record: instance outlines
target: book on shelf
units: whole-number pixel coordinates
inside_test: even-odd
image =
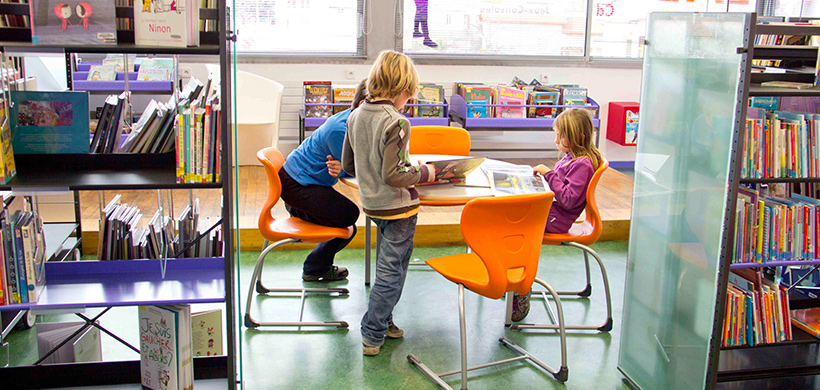
[[[761,83],[761,87],[775,87],[780,88],[801,89],[805,89],[814,87],[816,85],[813,83],[798,82],[788,81],[767,81]]]
[[[160,306],[139,306],[140,362],[141,383],[143,387],[154,390],[164,390],[168,389],[183,390],[193,390],[193,366],[191,313],[189,305],[162,305]]]
[[[83,154],[89,152],[88,146],[89,138],[88,93],[79,91],[54,92],[32,91],[12,91],[11,98],[15,108],[12,118],[13,137],[12,144],[14,152],[20,154]]]
[[[166,81],[171,80],[174,66],[174,60],[171,58],[146,58],[141,61],[138,72],[137,80],[155,80]]]
[[[468,105],[468,109],[467,116],[470,118],[486,118],[491,116],[492,110],[488,105],[492,104],[492,87],[481,85],[472,86],[466,85],[461,88],[465,101]],[[471,106],[474,104],[480,104],[483,106]]]
[[[125,126],[125,115],[130,92],[126,91],[118,95],[109,95],[105,100],[101,115],[94,130],[94,134],[90,142],[90,153],[104,153],[109,154],[119,152],[121,145],[123,130]],[[89,142],[87,134],[85,143]]]
[[[73,336],[66,344],[59,348],[42,362],[42,364],[76,363],[83,362],[102,362],[101,332],[98,327],[88,326],[85,330]],[[59,322],[55,323],[36,323],[36,335],[39,357],[42,357],[84,326],[85,322]]]
[[[117,73],[115,65],[92,65],[89,69],[87,77],[87,80],[101,81],[103,80],[107,81],[116,80]]]
[[[16,167],[14,157],[14,152],[12,144],[12,137],[10,111],[8,101],[4,98],[0,96],[0,184],[7,184],[16,174]]]
[[[24,197],[15,197],[0,212],[0,274],[2,278],[0,282],[0,304],[33,303],[37,302],[45,284],[45,256],[46,252],[42,220],[32,208],[29,200]]]
[[[77,3],[67,3],[61,0],[29,0],[30,10],[32,35],[31,39],[33,44],[52,45],[101,45],[117,43],[115,8],[113,1],[107,0],[87,0]]]
[[[580,87],[563,87],[561,90],[561,105],[580,105],[582,106],[587,104],[587,89]]]
[[[200,4],[199,0],[184,0],[180,1],[164,0],[154,1],[134,1],[134,29],[135,43],[138,45],[180,47],[199,46],[199,10]]]
[[[350,107],[353,101],[357,85],[337,85],[333,87],[333,103],[347,103],[349,106],[333,106],[333,114],[343,111]]]
[[[497,98],[496,103],[500,105],[495,107],[495,117],[500,118],[524,118],[526,109],[523,107],[504,107],[503,105],[526,105],[526,92],[522,90],[515,88],[503,86],[499,86],[495,89]]]
[[[114,66],[116,72],[126,72],[133,73],[135,69],[138,60],[135,54],[116,54],[108,53],[101,63],[103,65],[109,65]],[[127,59],[127,67],[126,64],[126,57]]]
[[[754,346],[760,344],[769,344],[792,340],[793,336],[789,319],[789,308],[788,292],[784,286],[776,284],[770,280],[761,276],[760,272],[748,270],[735,270],[729,274],[729,282],[724,317],[722,341],[722,346]]]
[[[303,99],[306,104],[322,103],[331,103],[333,100],[333,96],[331,82],[327,81],[303,81]],[[305,106],[305,117],[329,117],[333,114],[332,106],[318,105],[313,106]]]
[[[761,108],[769,112],[773,112],[779,110],[780,97],[751,97],[749,107]]]
[[[444,104],[444,91],[443,86],[435,84],[425,83],[419,84],[419,90],[414,99],[417,104]],[[444,117],[444,111],[442,106],[421,106],[414,108],[413,115],[415,117]]]
[[[192,348],[194,357],[207,356],[219,356],[223,355],[222,325],[222,309],[216,309],[192,314]]]
[[[557,115],[558,109],[557,107],[551,107],[559,104],[560,92],[556,91],[547,91],[533,90],[529,95],[527,104],[531,105],[544,106],[546,107],[528,107],[527,117],[532,118],[553,118]]]

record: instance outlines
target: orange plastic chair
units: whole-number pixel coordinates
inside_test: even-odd
[[[550,373],[560,382],[567,381],[566,348],[565,331],[559,330],[561,345],[561,366],[559,370],[553,369],[504,337],[498,340],[520,355],[516,357],[467,368],[466,328],[464,296],[464,288],[491,299],[498,299],[508,292],[514,291],[525,294],[538,279],[536,275],[539,259],[542,235],[554,194],[550,193],[475,199],[466,204],[462,213],[460,227],[465,240],[473,252],[430,259],[426,261],[435,271],[459,286],[459,308],[461,351],[461,370],[436,374],[412,354],[407,355],[408,360],[421,370],[423,374],[443,388],[452,388],[441,377],[461,373],[461,389],[467,389],[467,372],[474,369],[483,368],[515,361],[528,359]],[[559,323],[563,323],[563,313],[559,296],[553,292],[558,311]]]
[[[604,171],[608,168],[609,164],[606,159],[602,159],[601,163],[589,183],[586,194],[585,220],[581,223],[576,223],[570,228],[568,233],[559,234],[549,233],[543,233],[543,244],[552,245],[564,245],[571,246],[581,249],[584,255],[587,285],[583,290],[575,291],[559,291],[558,295],[574,295],[584,298],[590,297],[592,291],[588,254],[593,255],[601,269],[605,292],[607,315],[605,322],[601,325],[565,325],[565,329],[596,330],[603,332],[612,331],[613,325],[610,290],[605,266],[597,253],[589,247],[598,240],[602,232],[602,222],[595,195],[598,183]],[[544,325],[520,323],[511,325],[514,330],[530,328],[547,329],[557,329],[557,325]],[[546,304],[547,297],[544,291],[533,291],[533,296],[541,296]],[[511,324],[508,316],[507,324]]]
[[[343,228],[328,227],[307,222],[295,217],[276,220],[272,215],[272,210],[274,206],[280,199],[282,187],[278,173],[284,163],[284,157],[276,148],[270,147],[258,151],[257,158],[263,165],[267,175],[268,186],[268,193],[258,221],[259,230],[263,237],[273,243],[265,248],[258,258],[251,278],[244,319],[245,327],[254,328],[261,326],[335,326],[341,328],[348,328],[348,323],[344,321],[334,321],[312,322],[301,321],[304,308],[304,300],[307,293],[326,293],[342,295],[346,295],[350,292],[345,288],[268,288],[261,282],[261,275],[266,255],[275,248],[289,243],[298,242],[316,243],[328,241],[335,238],[347,238],[353,234],[353,227]],[[283,293],[287,296],[297,293],[301,294],[302,303],[299,315],[299,322],[265,322],[254,319],[251,314],[251,301],[255,289],[258,294]]]
[[[409,154],[433,154],[463,156],[469,156],[471,144],[470,134],[464,129],[455,127],[443,126],[413,126],[411,129],[409,144]]]

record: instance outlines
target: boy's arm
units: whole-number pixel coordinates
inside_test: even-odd
[[[334,131],[329,134],[327,141],[327,146],[331,154],[332,158],[341,162],[342,158],[342,153],[345,140],[346,136],[346,128],[339,131]],[[343,169],[342,171],[338,176],[339,178],[349,176]]]
[[[410,131],[410,125],[404,119],[400,119],[399,121],[392,123],[385,133],[385,144],[382,171],[382,177],[385,183],[391,186],[400,188],[407,187],[420,183],[431,181],[435,178],[435,174],[431,170],[431,166],[426,164],[421,166],[413,166],[410,162],[407,152],[407,146],[409,141]]]
[[[351,176],[355,176],[355,171],[354,152],[351,146],[349,136],[345,133],[341,155],[342,168],[344,172]]]

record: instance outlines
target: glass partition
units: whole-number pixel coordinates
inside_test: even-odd
[[[743,59],[737,48],[743,48],[752,14],[722,13],[652,13],[648,21],[646,54],[644,61],[641,100],[641,116],[636,160],[633,201],[619,364],[619,369],[643,389],[703,389],[706,382],[718,284],[718,272],[731,163],[732,143],[736,133],[736,115],[740,115],[743,98],[739,96]]]

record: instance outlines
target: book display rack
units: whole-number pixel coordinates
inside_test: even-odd
[[[648,21],[647,47],[644,60],[638,144],[635,180],[620,356],[618,368],[637,388],[716,388],[720,383],[753,381],[756,386],[776,386],[765,381],[792,377],[794,388],[800,387],[800,376],[820,374],[817,345],[819,339],[791,325],[788,314],[768,304],[764,311],[751,311],[776,322],[787,337],[775,337],[776,342],[737,343],[737,337],[746,337],[749,327],[734,335],[734,343],[726,343],[726,320],[741,317],[726,307],[744,308],[736,303],[745,288],[781,296],[795,308],[793,295],[786,293],[791,284],[765,280],[777,272],[756,272],[761,268],[775,269],[816,264],[817,260],[781,260],[764,263],[731,263],[736,254],[736,232],[741,184],[789,183],[798,186],[818,182],[818,177],[752,179],[742,177],[749,97],[763,96],[820,96],[818,87],[799,89],[760,86],[767,81],[817,82],[815,72],[753,73],[752,60],[790,58],[816,65],[818,48],[755,46],[756,37],[761,34],[801,36],[820,35],[820,26],[778,24],[758,25],[756,14],[696,13],[652,13]],[[810,150],[805,144],[792,144],[790,151]],[[737,275],[753,275],[757,279],[744,284]],[[812,298],[800,305],[820,306],[820,302]],[[742,289],[728,286],[740,281]],[[687,45],[674,47],[683,38]]]
[[[194,373],[197,385],[203,380],[204,387],[212,386],[214,378],[220,378],[218,388],[236,389],[239,369],[236,354],[236,300],[234,244],[232,239],[225,239],[221,257],[153,260],[83,261],[46,262],[46,285],[37,303],[0,306],[0,311],[41,310],[82,311],[86,308],[108,308],[118,306],[212,303],[224,303],[226,323],[223,335],[226,347],[224,356],[194,358]],[[221,150],[221,181],[209,183],[178,183],[174,153],[158,154],[148,156],[132,154],[84,154],[16,155],[17,175],[0,189],[24,193],[58,190],[75,192],[81,190],[174,189],[212,188],[222,190],[221,230],[229,237],[232,233],[233,200],[230,152],[232,148],[228,115],[221,115],[219,125],[220,139],[224,141]],[[222,112],[232,112],[231,66],[232,60],[231,34],[227,29],[227,10],[225,2],[220,1],[214,9],[200,9],[200,19],[217,23],[218,31],[200,32],[200,45],[195,47],[159,47],[134,45],[134,30],[117,30],[117,45],[85,45],[69,46],[35,45],[30,42],[31,31],[25,28],[1,28],[0,57],[21,53],[33,55],[42,50],[63,52],[69,65],[72,53],[99,53],[167,55],[219,55],[221,83],[219,93]],[[11,383],[27,378],[27,386],[34,388],[108,385],[140,382],[139,358],[131,361],[84,363],[0,368],[0,382]],[[0,13],[28,15],[29,5],[1,3]],[[117,18],[133,18],[133,8],[117,6],[116,11]],[[70,252],[78,245],[73,241],[62,240],[55,248]],[[77,313],[91,327],[97,317],[89,318]],[[74,226],[60,226],[65,236]],[[110,91],[123,91],[117,86]]]
[[[599,105],[593,98],[587,98],[587,105],[524,105],[490,104],[468,104],[461,95],[451,95],[450,100],[450,117],[454,122],[459,123],[465,130],[472,131],[551,131],[555,118],[495,118],[491,117],[473,118],[468,115],[471,107],[486,107],[491,108],[508,107],[540,108],[551,107],[561,109],[568,107],[584,108],[593,111],[593,125],[595,129],[595,146],[599,144],[600,122],[598,118]],[[516,151],[539,151],[551,149],[517,149],[510,149]],[[493,148],[488,150],[478,149],[472,149],[476,151],[499,151],[504,149]]]

